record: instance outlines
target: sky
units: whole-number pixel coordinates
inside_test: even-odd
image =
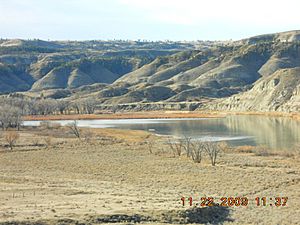
[[[175,41],[182,40],[236,40],[261,34],[300,29],[300,0],[271,0],[264,0],[0,0],[0,38],[14,38],[31,39],[36,38],[46,40],[109,40],[116,39],[147,40],[171,40]]]

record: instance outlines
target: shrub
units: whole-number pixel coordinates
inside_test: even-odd
[[[200,141],[195,142],[191,143],[191,147],[190,154],[192,158],[192,160],[196,163],[200,163],[202,159],[202,154],[204,150],[204,143]]]
[[[82,133],[83,138],[86,143],[91,143],[92,138],[93,140],[94,134],[91,130],[87,130],[83,132]]]
[[[187,136],[184,136],[184,139],[182,140],[183,142],[183,146],[186,152],[188,158],[189,157],[190,157],[192,153],[192,138]]]
[[[39,143],[39,139],[36,138],[32,140],[33,147],[34,146],[39,146],[40,144]]]
[[[183,139],[181,139],[177,141],[173,141],[175,140],[168,139],[168,142],[167,143],[170,149],[171,149],[175,158],[176,154],[177,156],[181,156],[184,144],[185,143],[181,140]]]
[[[257,147],[254,153],[256,156],[269,156],[274,155],[274,152],[271,152],[268,148],[264,147]]]
[[[148,149],[150,154],[153,154],[154,144],[154,140],[153,140],[149,138],[148,138],[146,142]]]
[[[19,135],[17,132],[13,131],[7,131],[4,136],[5,141],[7,142],[11,150],[13,150],[13,148],[15,145],[20,136]]]
[[[50,148],[48,147],[52,146],[52,137],[50,136],[45,136],[47,137],[43,137],[45,138],[43,139],[45,143],[47,148]]]
[[[205,151],[208,155],[210,159],[212,166],[215,166],[216,164],[217,159],[220,152],[222,151],[223,147],[223,143],[213,142],[203,142],[203,147]]]
[[[73,122],[67,125],[67,126],[71,131],[77,138],[81,139],[81,132],[79,128],[76,120],[73,121]]]

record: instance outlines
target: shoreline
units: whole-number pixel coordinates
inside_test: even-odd
[[[186,118],[222,118],[226,116],[219,113],[196,112],[179,111],[152,111],[150,112],[134,112],[114,113],[92,114],[80,114],[58,115],[36,115],[24,116],[23,119],[27,121],[29,120],[31,121],[42,120],[40,121],[49,120],[88,120],[97,119],[101,120],[110,119],[170,119],[175,118],[173,119]]]
[[[247,115],[260,116],[283,117],[290,118],[294,120],[300,120],[300,113],[268,112],[243,112],[221,111],[191,111],[193,112],[187,111],[147,111],[145,112],[131,112],[113,113],[109,113],[83,114],[44,115],[30,115],[22,117],[26,121],[35,121],[58,120],[103,120],[110,119],[108,120],[127,119],[174,119],[197,118],[223,118],[230,115]]]

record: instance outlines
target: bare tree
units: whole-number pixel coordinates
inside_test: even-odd
[[[59,100],[58,102],[57,100],[57,110],[58,110],[60,114],[64,114],[67,109],[69,105],[69,104],[68,102],[63,100]]]
[[[94,112],[96,108],[96,103],[97,103],[95,99],[90,97],[91,98],[89,98],[82,100],[81,104],[82,104],[83,109],[85,113],[90,114],[94,113]]]
[[[76,120],[73,121],[73,122],[67,125],[67,126],[77,138],[81,139],[81,132],[78,126],[78,124]]]
[[[73,108],[77,114],[80,114],[81,110],[80,109],[80,103],[77,101],[73,102],[72,101],[71,108]]]
[[[19,134],[17,132],[13,131],[7,131],[4,136],[5,141],[7,142],[11,150],[13,150],[13,146],[14,147],[16,143],[19,138]]]
[[[22,116],[21,109],[17,107],[16,107],[6,104],[0,106],[0,124],[3,130],[5,130],[9,127],[14,127],[18,129],[18,131],[22,123]]]
[[[11,108],[12,107],[6,104],[0,106],[0,124],[3,130],[6,130],[9,126],[11,118],[11,113],[9,113],[9,112]]]

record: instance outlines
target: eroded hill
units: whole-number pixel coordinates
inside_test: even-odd
[[[200,102],[200,108],[217,110],[256,111],[299,111],[300,89],[299,85],[300,67],[300,31],[291,31],[282,33],[262,35],[235,42],[177,42],[124,42],[120,41],[106,42],[97,41],[77,42],[48,42],[40,41],[4,40],[0,41],[0,89],[1,93],[21,91],[23,94],[38,97],[42,92],[44,97],[66,98],[72,101],[83,98],[93,97],[98,100],[99,104],[106,105],[152,103]]]

